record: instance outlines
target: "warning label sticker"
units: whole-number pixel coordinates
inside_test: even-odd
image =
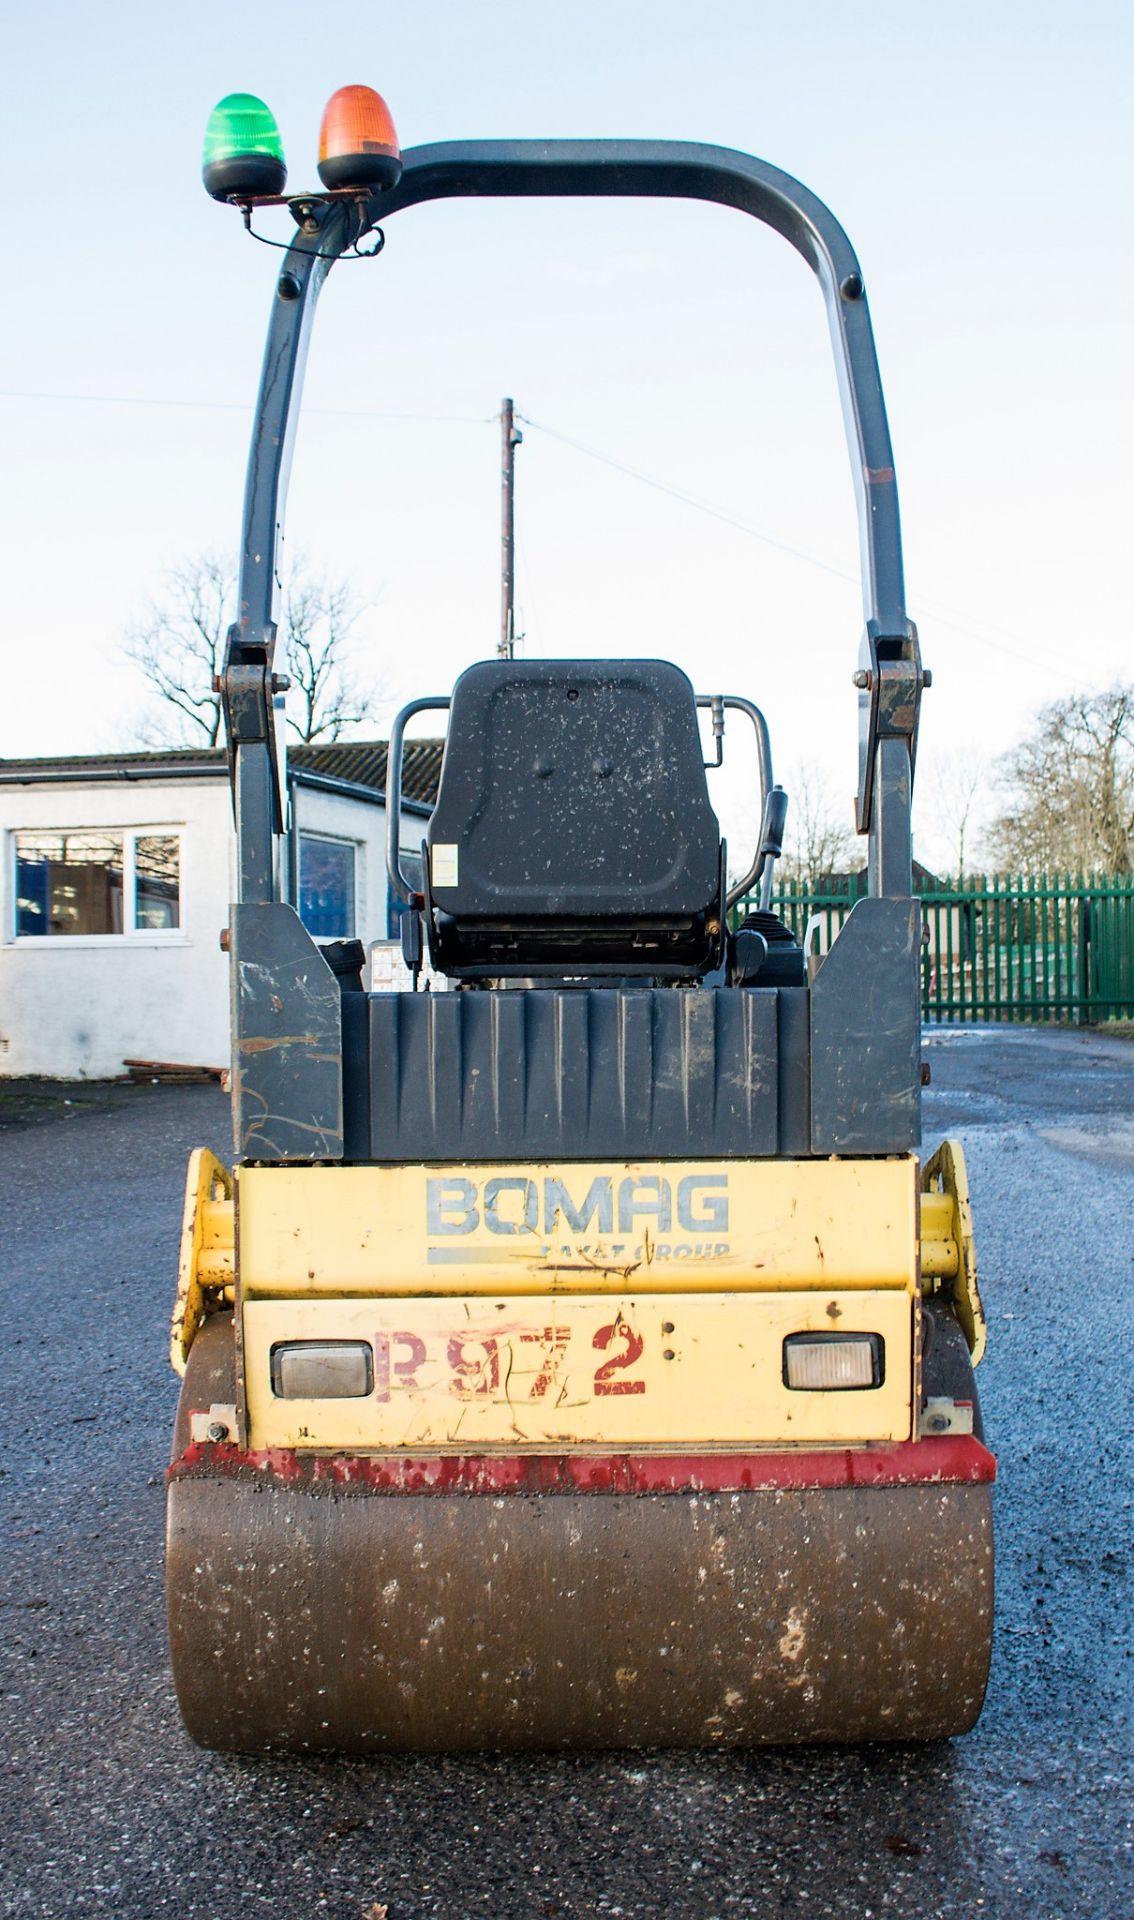
[[[459,862],[459,849],[456,843],[435,843],[431,850],[431,876],[433,888],[444,887],[454,887],[458,884]]]

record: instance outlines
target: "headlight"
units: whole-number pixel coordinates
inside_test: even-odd
[[[884,1341],[879,1334],[821,1333],[788,1335],[783,1344],[783,1381],[789,1389],[814,1390],[854,1390],[881,1386],[884,1375]]]
[[[274,1345],[271,1350],[271,1379],[273,1395],[290,1399],[335,1399],[367,1396],[372,1392],[374,1381],[372,1349],[368,1342],[357,1341],[296,1341]]]

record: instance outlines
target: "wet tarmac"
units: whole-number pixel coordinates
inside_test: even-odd
[[[1131,1438],[1134,1151],[1134,1043],[1052,1032],[975,1030],[927,1035],[926,1142],[957,1131],[969,1157],[990,1342],[979,1378],[990,1442],[998,1453],[999,1613],[991,1689],[978,1729],[948,1746],[738,1753],[283,1762],[202,1755],[182,1733],[166,1670],[162,1594],[162,1475],[177,1388],[165,1355],[185,1156],[193,1144],[226,1145],[225,1101],[210,1087],[0,1091],[3,1462],[0,1670],[0,1914],[272,1920],[389,1920],[630,1916],[640,1920],[863,1916],[1134,1920],[1134,1443]]]

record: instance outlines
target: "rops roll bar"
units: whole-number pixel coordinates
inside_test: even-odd
[[[859,689],[858,827],[869,836],[869,881],[871,894],[909,896],[911,880],[910,819],[912,776],[923,675],[915,628],[906,615],[898,503],[892,451],[862,274],[848,238],[827,208],[797,180],[762,161],[734,150],[690,143],[631,141],[493,141],[432,144],[407,151],[399,183],[362,201],[314,202],[277,279],[254,425],[244,504],[239,617],[228,635],[223,692],[237,828],[240,900],[251,904],[278,898],[277,837],[284,828],[284,803],[272,708],[277,586],[276,561],[309,336],[317,298],[335,258],[375,226],[410,206],[445,198],[540,196],[701,198],[736,208],[778,231],[804,257],[819,281],[828,316],[857,498],[865,629],[855,682]]]

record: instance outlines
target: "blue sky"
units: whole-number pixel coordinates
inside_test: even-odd
[[[234,87],[261,92],[281,120],[293,187],[313,180],[319,114],[335,86],[364,80],[386,94],[405,146],[457,136],[657,136],[742,146],[801,176],[843,220],[865,266],[894,438],[906,536],[908,599],[936,680],[925,709],[923,799],[951,754],[990,758],[1022,733],[1040,700],[1129,673],[1131,173],[1131,14],[1117,4],[781,5],[623,0],[369,7],[344,33],[299,4],[81,7],[46,2],[9,25],[3,146],[14,228],[1,403],[8,655],[0,754],[111,749],[136,725],[141,690],[119,651],[121,632],[179,558],[236,541],[247,436],[275,263],[200,189],[200,139],[210,106]],[[491,417],[506,391],[536,420],[691,494],[754,531],[740,532],[531,430],[520,453],[520,595],[532,652],[652,652],[676,658],[704,688],[748,693],[767,708],[782,770],[815,761],[844,806],[854,782],[853,670],[860,624],[853,501],[822,304],[810,275],[786,245],[722,208],[618,202],[446,204],[396,217],[381,261],[335,271],[319,312],[289,510],[289,540],[353,581],[370,608],[361,629],[381,687],[374,732],[403,697],[446,689],[463,663],[493,650],[497,603],[497,443]]]

